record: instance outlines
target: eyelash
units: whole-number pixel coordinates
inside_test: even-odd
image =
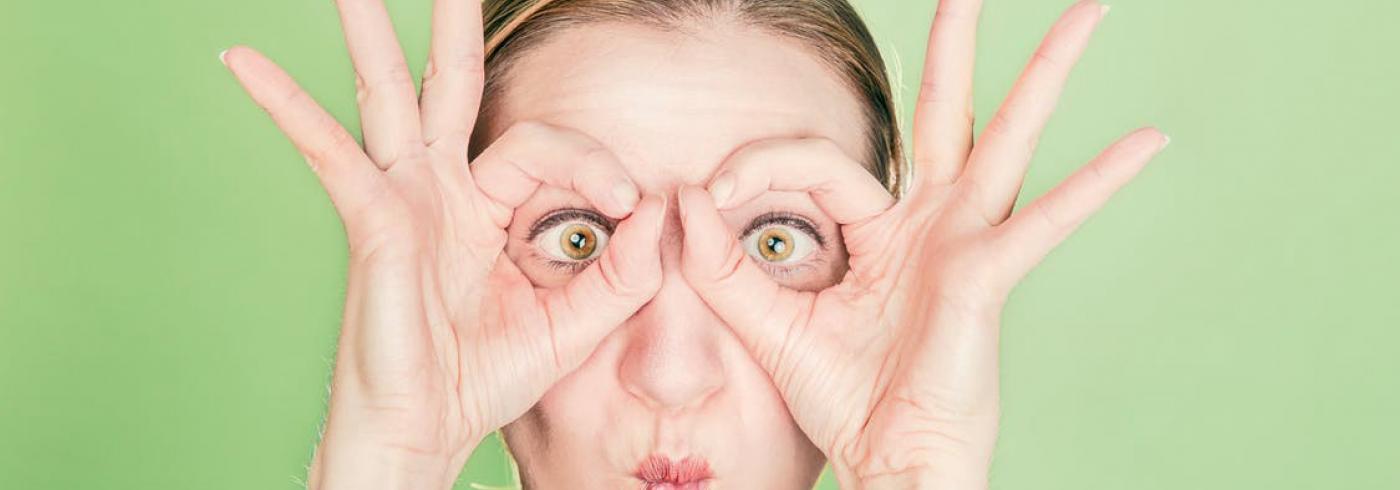
[[[781,211],[770,211],[753,219],[737,236],[740,241],[770,225],[784,225],[810,235],[818,245],[820,252],[827,249],[827,239],[810,220],[799,215]],[[593,211],[579,208],[566,208],[551,212],[532,225],[526,237],[526,242],[533,243],[539,234],[559,224],[571,221],[586,221],[601,228],[611,236],[615,223]],[[760,261],[754,261],[758,266],[779,280],[785,279],[820,266],[823,262],[822,257],[815,257],[794,266],[782,267]],[[568,274],[576,274],[591,265],[597,258],[581,261],[563,261],[539,252],[537,248],[531,247],[532,255],[555,271]]]
[[[540,234],[560,224],[573,221],[587,222],[600,228],[609,235],[613,234],[615,223],[592,210],[579,208],[564,208],[553,211],[536,221],[528,231],[525,242],[533,244]],[[597,257],[583,261],[565,261],[540,253],[537,246],[529,248],[533,256],[555,271],[567,274],[575,274],[582,271],[595,261]]]
[[[755,218],[737,235],[740,242],[744,241],[752,234],[761,230],[765,227],[774,224],[787,226],[809,235],[818,244],[818,252],[824,252],[827,248],[827,239],[813,222],[803,216],[783,211],[770,211]],[[825,262],[824,254],[814,253],[812,257],[796,265],[784,267],[774,265],[763,261],[755,260],[756,264],[778,280],[784,280],[820,266]]]

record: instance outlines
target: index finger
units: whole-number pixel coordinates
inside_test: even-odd
[[[496,216],[505,216],[508,225],[509,212],[526,202],[542,184],[575,191],[605,214],[614,218],[623,218],[630,214],[640,199],[640,191],[628,176],[617,157],[597,141],[578,131],[538,122],[522,122],[514,125],[484,150],[470,166],[472,177],[478,189],[500,207]]]
[[[895,203],[894,197],[862,164],[850,158],[831,140],[819,138],[765,140],[749,144],[735,152],[725,163],[725,169],[707,186],[719,209],[726,209],[748,201],[769,190],[807,192],[818,206],[834,220],[843,225],[858,223],[881,214]]]

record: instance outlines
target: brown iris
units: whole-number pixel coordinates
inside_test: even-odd
[[[766,260],[772,262],[781,262],[787,259],[792,255],[794,247],[792,236],[786,231],[780,228],[774,227],[763,230],[758,237],[758,247],[760,255]]]
[[[575,260],[585,260],[591,257],[597,247],[597,238],[595,233],[589,226],[582,224],[571,224],[564,229],[560,235],[560,245],[565,256]]]

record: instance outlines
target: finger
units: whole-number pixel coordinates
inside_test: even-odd
[[[691,285],[716,314],[726,322],[762,365],[771,370],[775,365],[782,345],[796,319],[796,312],[783,306],[794,304],[796,296],[806,294],[783,288],[762,271],[750,260],[714,205],[710,195],[698,187],[686,186],[678,190],[678,206],[684,232],[682,259],[682,273]]]
[[[479,106],[484,79],[482,17],[480,0],[434,0],[431,48],[423,82],[421,106],[424,142],[430,146],[442,146],[465,159],[468,144]]]
[[[639,199],[639,190],[627,175],[619,160],[599,142],[579,132],[556,126],[533,122],[523,122],[514,125],[482,152],[471,165],[471,172],[479,190],[506,211],[520,207],[542,184],[575,191],[608,216],[621,218],[632,212]]]
[[[258,106],[268,113],[276,124],[292,141],[316,175],[342,217],[348,221],[375,193],[375,189],[382,184],[381,175],[350,134],[288,75],[274,63],[253,49],[245,46],[234,46],[220,55],[223,61]]]
[[[915,175],[919,184],[945,184],[953,181],[960,174],[972,144],[973,118],[973,80],[977,24],[982,4],[981,0],[940,0],[928,41],[924,71],[914,118]]]
[[[551,321],[567,321],[568,325],[556,324],[552,330],[556,336],[556,353],[563,368],[571,369],[588,356],[599,341],[649,301],[660,287],[662,277],[659,246],[660,237],[664,225],[667,204],[661,196],[648,196],[639,203],[635,212],[619,224],[601,257],[568,283],[564,288],[546,293],[545,304]]]
[[[989,223],[1000,223],[1009,214],[1020,188],[1035,146],[1054,109],[1072,68],[1086,48],[1092,32],[1108,9],[1093,0],[1084,0],[1071,7],[1055,25],[1035,54],[1007,99],[984,131],[982,139],[972,151],[964,178],[969,179],[976,203]]]
[[[1016,213],[999,228],[996,245],[1014,266],[1014,281],[1027,273],[1086,220],[1103,206],[1111,196],[1138,174],[1145,165],[1167,145],[1169,139],[1155,128],[1144,128],[1121,139],[1088,164],[1075,172],[1057,187]]]
[[[347,45],[357,77],[357,94],[366,149],[371,159],[381,168],[387,170],[397,161],[411,156],[411,152],[421,147],[422,142],[416,95],[411,73],[406,64],[389,17],[382,0],[336,0],[344,30]]]
[[[834,142],[820,138],[764,140],[744,146],[727,159],[721,172],[708,187],[719,209],[727,209],[751,200],[766,191],[791,191],[808,192],[815,203],[834,220],[842,224],[857,223],[882,213],[895,203],[893,196],[864,166],[846,156]]]

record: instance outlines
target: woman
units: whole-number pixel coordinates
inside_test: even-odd
[[[1014,284],[1167,144],[1155,128],[1132,132],[1048,194],[1010,213],[1037,139],[1070,71],[1106,9],[1091,0],[1073,5],[1051,31],[995,119],[973,145],[971,95],[977,0],[943,0],[936,16],[916,115],[911,170],[906,172],[884,67],[866,30],[845,0],[488,0],[481,11],[471,0],[436,0],[429,61],[419,99],[381,0],[340,0],[364,127],[364,149],[281,70],[250,48],[234,47],[221,56],[237,78],[304,154],[342,217],[351,250],[347,297],[325,431],[310,470],[311,488],[449,488],[477,442],[501,428],[528,488],[809,488],[828,461],[843,488],[984,488],[998,421],[998,313]]]

